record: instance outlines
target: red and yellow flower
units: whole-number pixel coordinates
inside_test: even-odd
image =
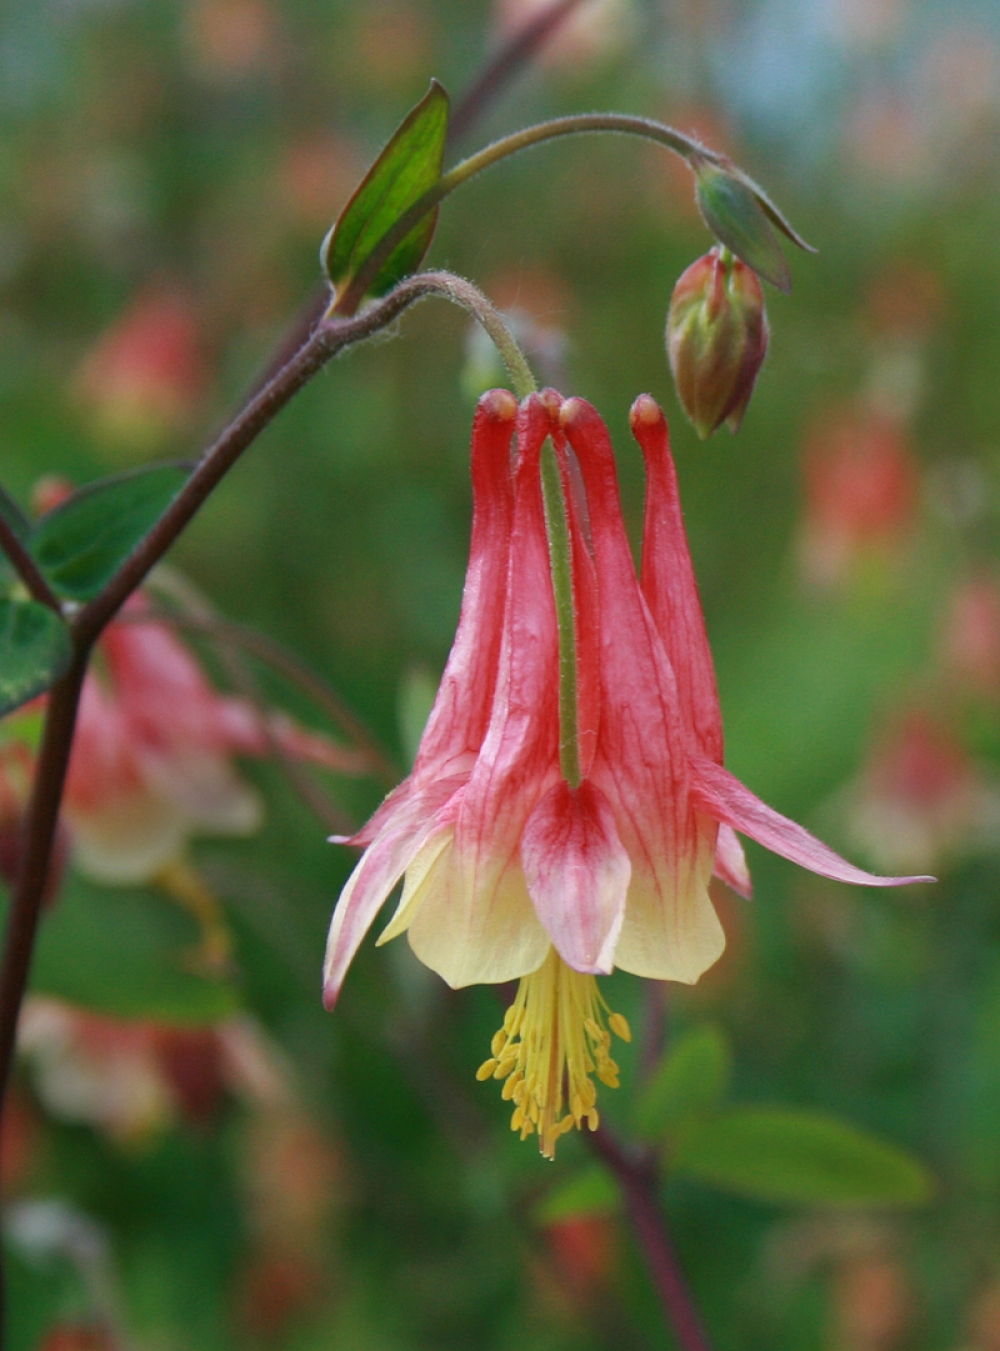
[[[632,409],[632,428],[645,456],[648,482],[641,581],[636,576],[621,513],[613,452],[605,425],[589,403],[548,390],[517,405],[511,394],[497,389],[481,398],[471,438],[474,509],[470,562],[458,632],[412,773],[349,843],[367,846],[333,913],[324,974],[325,1003],[332,1008],[353,956],[393,887],[403,878],[402,898],[379,943],[406,931],[415,954],[453,986],[520,979],[520,988],[478,1076],[504,1079],[503,1096],[515,1104],[512,1126],[524,1136],[537,1131],[543,1154],[551,1155],[562,1132],[599,1123],[593,1074],[609,1087],[618,1084],[611,1034],[628,1040],[628,1025],[605,1004],[595,978],[618,968],[648,978],[692,983],[719,958],[726,940],[707,891],[713,870],[746,893],[750,882],[736,830],[816,872],[848,882],[890,886],[914,879],[876,877],[850,865],[801,827],[767,807],[723,767],[721,718],[711,658],[682,520],[665,419],[652,398],[641,395]],[[547,511],[542,477],[555,472],[562,501],[562,522]],[[569,575],[560,582],[554,536],[563,529]],[[556,597],[571,594],[569,629]],[[511,468],[511,440],[517,427],[517,459]]]

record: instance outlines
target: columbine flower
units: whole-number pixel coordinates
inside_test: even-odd
[[[723,768],[718,696],[683,525],[663,414],[647,395],[633,405],[632,426],[647,461],[648,487],[641,586],[636,578],[619,504],[614,457],[606,429],[592,406],[549,390],[526,400],[519,413],[517,467],[509,466],[516,409],[512,395],[496,390],[481,399],[471,440],[474,511],[470,563],[458,633],[412,774],[350,843],[368,845],[333,913],[325,969],[325,1003],[332,1008],[353,955],[393,887],[405,875],[401,901],[380,943],[406,931],[415,954],[453,986],[520,979],[520,988],[478,1076],[502,1079],[522,1138],[537,1130],[542,1152],[550,1157],[562,1132],[599,1122],[593,1074],[609,1087],[618,1084],[611,1033],[628,1040],[628,1024],[608,1008],[594,978],[617,967],[640,976],[693,983],[721,954],[725,938],[707,891],[714,867],[745,891],[749,882],[735,830],[824,876],[886,886],[914,879],[875,877],[852,866],[797,825],[768,808]],[[571,548],[575,651],[570,669],[560,651],[539,461],[550,436],[562,485]],[[560,681],[569,675],[575,695],[573,727],[560,719]],[[567,735],[574,741],[575,783],[563,776]]]

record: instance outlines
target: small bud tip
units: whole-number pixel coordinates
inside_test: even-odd
[[[630,412],[630,423],[633,428],[640,426],[651,427],[663,420],[663,413],[656,401],[649,394],[642,394],[635,399]]]
[[[582,416],[586,407],[584,401],[575,397],[571,397],[563,402],[559,411],[559,423],[565,429]]]
[[[479,401],[479,405],[486,415],[499,422],[504,422],[513,420],[516,414],[518,405],[515,397],[509,390],[498,388],[484,392]]]

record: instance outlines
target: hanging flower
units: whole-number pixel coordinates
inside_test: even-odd
[[[470,563],[458,632],[413,771],[351,842],[368,846],[333,912],[325,969],[325,1003],[332,1008],[353,955],[393,887],[405,877],[400,903],[380,942],[406,931],[415,954],[453,986],[520,979],[520,987],[478,1076],[501,1078],[522,1138],[537,1130],[542,1153],[551,1156],[561,1133],[599,1122],[593,1074],[609,1087],[618,1085],[611,1034],[629,1040],[628,1023],[606,1005],[595,978],[617,967],[640,976],[693,983],[721,954],[725,938],[707,891],[714,867],[746,891],[749,882],[735,830],[824,876],[876,886],[916,879],[875,877],[849,864],[799,826],[771,810],[723,768],[721,722],[714,675],[683,525],[663,413],[644,395],[633,406],[632,426],[646,458],[648,483],[641,586],[636,578],[619,502],[614,457],[606,428],[591,405],[547,391],[526,400],[519,413],[517,467],[509,467],[517,405],[505,390],[482,396],[471,438],[474,509]],[[554,454],[562,490],[572,563],[572,650],[561,642],[541,481],[543,454]]]

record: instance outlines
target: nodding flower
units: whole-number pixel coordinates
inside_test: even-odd
[[[333,912],[324,973],[324,1002],[333,1007],[351,961],[381,907],[402,878],[402,896],[380,944],[405,931],[416,956],[454,987],[519,980],[519,989],[477,1077],[500,1079],[521,1138],[537,1132],[542,1153],[552,1157],[560,1134],[599,1122],[593,1076],[611,1088],[619,1083],[611,1036],[629,1040],[628,1022],[608,1007],[596,980],[616,968],[644,977],[693,983],[718,959],[726,941],[707,889],[714,871],[747,895],[750,878],[736,831],[822,875],[854,883],[892,886],[917,879],[876,877],[851,865],[799,826],[766,806],[724,768],[721,718],[712,662],[684,528],[664,414],[648,395],[636,400],[630,420],[646,461],[647,489],[641,581],[637,579],[621,514],[614,456],[606,427],[589,403],[547,390],[518,406],[510,393],[495,389],[479,401],[472,436],[473,521],[470,560],[458,631],[412,772],[356,836],[338,841],[366,847]],[[573,623],[572,652],[561,639],[542,486],[542,456],[555,453],[570,545]],[[560,698],[569,661],[575,702],[569,721]],[[517,429],[517,458],[512,468],[511,441]]]

